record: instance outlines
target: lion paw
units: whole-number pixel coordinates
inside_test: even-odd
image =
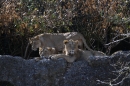
[[[55,59],[55,56],[51,56],[50,59]]]

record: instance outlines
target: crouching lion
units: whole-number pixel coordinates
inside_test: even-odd
[[[82,34],[81,34],[77,32],[69,32],[65,33],[46,33],[35,36],[30,39],[29,38],[29,42],[32,46],[32,50],[35,50],[33,51],[37,50],[37,48],[53,47],[54,47],[57,52],[57,53],[62,51],[64,48],[63,41],[66,40],[73,39],[74,40],[78,40],[79,41],[78,46],[79,47],[82,49],[83,48],[83,44],[84,44],[86,48],[92,52],[93,52],[93,50],[89,48],[89,47],[86,43],[86,41]]]
[[[39,49],[39,53],[40,57],[49,57],[49,55],[56,54],[56,52],[55,48],[51,47],[47,47],[43,48],[40,47]]]
[[[48,59],[51,55],[56,54],[56,52],[55,48],[51,47],[48,47],[44,48],[39,48],[39,53],[40,57],[35,57],[34,59],[37,61],[42,60],[40,59],[47,58]]]
[[[107,55],[100,51],[93,51],[93,53],[89,51],[83,50],[78,48],[78,45],[79,41],[77,40],[75,41],[71,39],[69,40],[65,40],[63,41],[64,47],[63,54],[52,55],[54,56],[50,57],[53,59],[62,58],[66,59],[67,62],[74,62],[75,60],[82,59],[82,58],[86,60],[88,60],[89,56],[94,56],[92,55],[97,56],[105,56]]]

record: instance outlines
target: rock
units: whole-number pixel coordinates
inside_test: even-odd
[[[88,61],[89,65],[94,66],[105,66],[109,64],[110,64],[111,58],[112,57],[106,56],[90,56],[88,59]]]
[[[56,60],[48,59],[43,59],[39,61],[37,61],[34,59],[32,59],[26,60],[21,57],[15,56],[15,57],[8,55],[0,55],[0,83],[1,81],[5,81],[9,82],[15,86],[109,86],[108,84],[104,84],[98,81],[103,81],[107,80],[108,81],[117,77],[117,75],[112,72],[117,70],[111,65],[111,64],[118,62],[120,58],[123,58],[122,62],[123,61],[124,63],[130,61],[130,56],[129,51],[127,52],[119,51],[110,56],[100,57],[98,56],[94,57],[90,57],[89,61],[81,60],[71,63],[67,63],[65,59],[61,58]],[[129,84],[130,79],[125,79],[121,86],[127,86],[125,83]],[[121,80],[121,78],[117,81],[117,82]],[[1,86],[1,82],[0,85]]]
[[[56,85],[53,85],[54,86],[57,85],[55,83],[56,81],[56,76],[62,76],[65,71],[65,69],[67,65],[68,64],[64,61],[66,60],[61,59],[53,61],[53,60],[44,59],[39,61],[38,62],[33,59],[27,60],[23,59],[20,57],[15,57],[4,55],[0,55],[0,81],[6,81],[10,82],[15,86],[51,86],[49,85],[54,84]]]
[[[65,75],[64,79],[65,78],[64,82],[65,80],[64,86],[105,86],[107,85],[102,85],[97,82],[97,80],[104,80],[112,76],[112,74],[110,74],[110,73],[113,68],[112,67],[107,65],[108,66],[94,66],[96,67],[91,66],[85,61],[76,61],[78,62],[74,62],[72,67],[69,69]]]

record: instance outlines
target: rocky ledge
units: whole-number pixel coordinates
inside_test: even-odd
[[[21,57],[15,56],[15,57],[8,55],[0,55],[0,82],[6,81],[11,83],[12,85],[17,86],[109,86],[109,84],[111,84],[119,86],[128,86],[130,83],[130,79],[128,78],[123,78],[129,76],[129,67],[130,55],[130,51],[119,51],[110,56],[102,57],[97,56],[95,57],[90,57],[88,61],[80,60],[72,63],[68,63],[62,58],[56,60],[44,59],[43,59],[39,61],[35,61],[35,59],[32,59],[26,60]],[[124,73],[119,77],[118,78],[119,72],[120,74],[119,70]],[[115,79],[115,81],[113,81],[111,80]],[[122,68],[127,68],[125,69]]]

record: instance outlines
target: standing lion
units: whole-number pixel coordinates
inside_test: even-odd
[[[86,43],[86,41],[82,34],[81,34],[77,32],[68,32],[66,33],[46,33],[42,34],[32,37],[29,41],[32,46],[32,50],[34,50],[34,51],[38,49],[36,48],[42,48],[51,47],[56,48],[54,49],[58,52],[56,53],[61,52],[62,52],[62,51],[64,48],[63,41],[66,40],[73,39],[74,40],[78,40],[78,47],[82,49],[83,49],[83,44],[89,51],[94,52]]]

